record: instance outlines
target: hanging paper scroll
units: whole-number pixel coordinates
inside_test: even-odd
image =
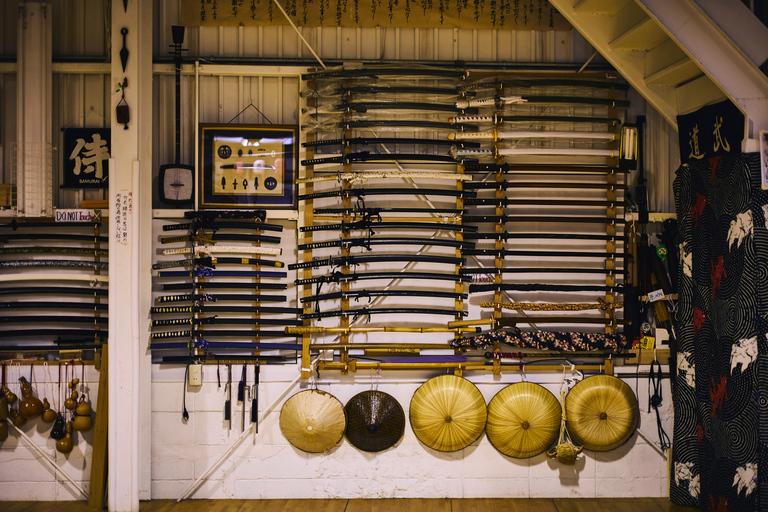
[[[530,30],[568,30],[572,27],[554,8],[547,0],[280,0],[281,4],[296,25],[312,27],[407,27]],[[194,26],[276,26],[289,24],[279,9],[272,0],[182,0],[182,25]]]

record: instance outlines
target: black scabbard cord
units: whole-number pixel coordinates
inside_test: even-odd
[[[182,420],[185,422],[189,420],[189,414],[186,408],[186,391],[188,379],[189,367],[192,363],[186,365],[185,374],[183,385],[184,387],[183,392],[183,396],[182,409],[183,407],[182,416]]]
[[[660,447],[664,452],[672,446],[669,438],[663,427],[660,415],[659,408],[662,404],[662,370],[661,365],[658,361],[654,359],[650,366],[649,377],[649,405],[648,412],[650,413],[652,407],[656,413],[657,428],[660,443]],[[651,386],[653,386],[653,393],[651,393]]]

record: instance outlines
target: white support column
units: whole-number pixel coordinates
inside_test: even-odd
[[[16,161],[17,209],[19,216],[52,216],[52,150],[51,146],[52,102],[52,40],[51,5],[39,2],[27,2],[19,5],[17,59],[17,136]]]
[[[152,0],[132,0],[125,13],[122,2],[113,2],[111,28],[111,79],[113,92],[126,77],[125,100],[129,108],[130,120],[125,130],[123,124],[118,124],[114,110],[122,97],[121,93],[112,93],[112,158],[110,164],[110,211],[109,360],[109,408],[108,507],[111,512],[139,512],[139,498],[149,498],[150,448],[151,367],[147,348],[149,327],[148,310],[151,297],[151,194],[152,42]],[[127,28],[126,47],[129,52],[126,70],[122,69],[120,51],[123,47],[123,28]],[[118,197],[122,207],[129,207],[128,214],[116,210]]]

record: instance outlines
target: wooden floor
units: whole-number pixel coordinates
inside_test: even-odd
[[[397,499],[271,500],[189,500],[179,503],[169,500],[154,500],[141,503],[140,512],[306,512],[310,509],[314,512],[531,512],[694,512],[700,509],[676,506],[663,498],[548,499]],[[4,512],[94,512],[85,502],[0,502],[0,509]]]

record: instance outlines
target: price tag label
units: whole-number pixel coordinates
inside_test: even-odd
[[[649,301],[652,302],[663,300],[664,296],[664,294],[663,290],[659,289],[648,293]]]
[[[641,348],[644,349],[653,349],[655,346],[655,337],[648,336],[644,336],[641,341]]]

